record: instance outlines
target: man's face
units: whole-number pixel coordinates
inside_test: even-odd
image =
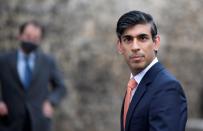
[[[33,25],[32,24],[28,24],[25,28],[25,29],[21,35],[20,33],[19,39],[20,41],[24,41],[31,42],[35,44],[39,44],[41,41],[42,33],[40,28]]]
[[[125,31],[121,37],[121,40],[118,40],[117,47],[118,51],[123,55],[127,63],[131,70],[134,75],[138,74],[140,72],[149,65],[156,56],[155,55],[155,50],[157,51],[159,47],[160,43],[160,38],[158,35],[153,41],[151,34],[151,28],[150,24],[138,24],[136,25],[131,27],[126,30]]]

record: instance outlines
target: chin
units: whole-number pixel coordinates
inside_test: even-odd
[[[145,62],[142,62],[138,63],[130,63],[130,65],[129,65],[132,71],[140,73],[138,72],[140,72],[145,69],[147,65],[146,64]]]

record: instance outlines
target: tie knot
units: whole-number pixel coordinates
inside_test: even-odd
[[[133,89],[137,86],[137,82],[133,79],[130,79],[128,83],[128,88]]]
[[[26,55],[24,57],[25,62],[28,62],[29,61],[29,57],[30,56]]]

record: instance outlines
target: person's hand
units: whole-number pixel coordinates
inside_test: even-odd
[[[9,114],[8,113],[7,105],[3,102],[1,100],[0,105],[0,116],[4,116]]]
[[[45,116],[45,117],[50,118],[54,117],[53,116],[54,111],[53,107],[49,101],[45,101],[43,105],[43,112]]]

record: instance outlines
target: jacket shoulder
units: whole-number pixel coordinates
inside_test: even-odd
[[[16,51],[12,51],[1,53],[0,54],[0,62],[5,62],[9,60],[11,58],[17,55],[17,51],[15,50]]]
[[[51,64],[55,63],[55,57],[52,55],[47,53],[39,52],[38,53],[38,54],[40,58],[41,59],[45,62],[49,64]]]
[[[183,92],[182,86],[179,80],[177,80],[175,76],[170,73],[167,69],[163,69],[165,70],[160,71],[157,75],[153,82],[153,84],[156,88],[158,92],[159,89],[159,91],[163,90],[161,91],[166,90],[177,90],[179,93],[179,91]]]
[[[159,81],[163,83],[166,82],[175,82],[179,83],[179,82],[176,77],[172,74],[171,75],[171,71],[170,73],[167,69],[163,69],[162,72],[161,70],[157,76],[157,79],[159,79]]]

